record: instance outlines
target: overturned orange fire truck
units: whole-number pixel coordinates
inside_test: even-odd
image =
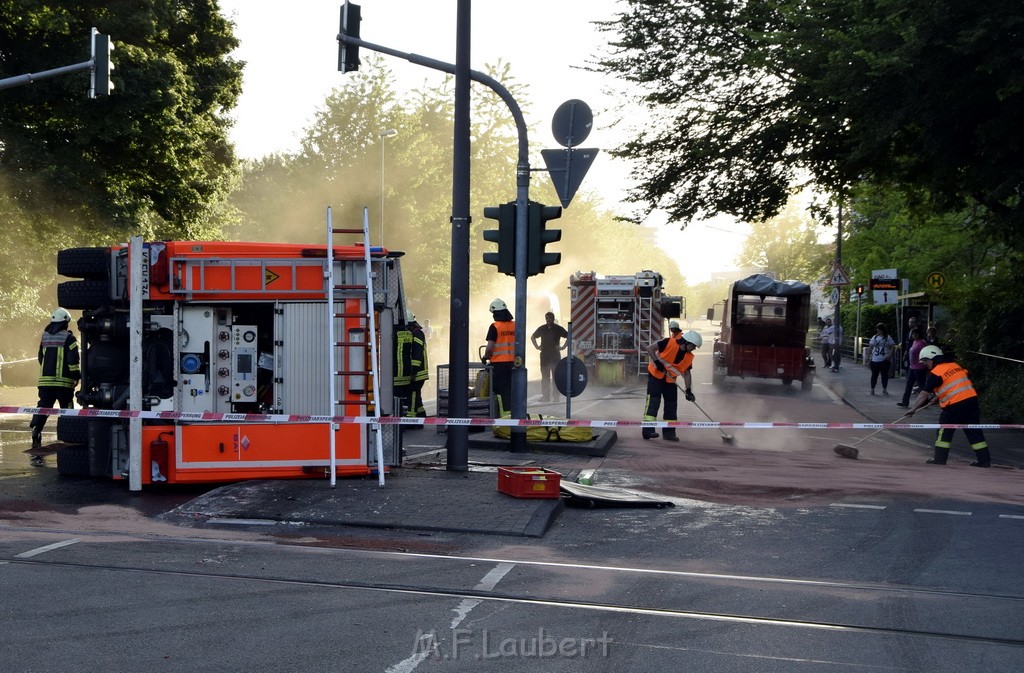
[[[358,423],[351,417],[393,412],[393,338],[405,308],[399,253],[360,244],[339,246],[261,243],[169,241],[144,243],[137,239],[127,246],[65,249],[58,254],[58,274],[76,279],[58,285],[58,305],[81,311],[82,382],[76,398],[83,410],[57,419],[59,473],[124,478],[136,471],[142,484],[204,482],[312,476],[359,475],[398,464],[401,455],[399,426]],[[141,417],[141,433],[132,423],[129,412]]]

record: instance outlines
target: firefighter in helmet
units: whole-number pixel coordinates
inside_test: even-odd
[[[487,343],[483,358],[491,367],[492,388],[496,397],[498,408],[498,415],[502,416],[506,410],[510,410],[515,341],[515,324],[514,319],[505,302],[500,298],[492,301],[489,307],[494,322],[489,326],[486,338]]]
[[[404,316],[404,324],[397,327],[396,334],[396,349],[394,386],[398,396],[402,398],[406,408],[405,416],[425,418],[426,412],[423,404],[422,391],[425,383],[429,378],[429,367],[427,358],[426,337],[412,310],[406,310]]]
[[[41,408],[52,408],[56,402],[63,409],[72,408],[74,390],[80,378],[80,364],[78,342],[68,328],[72,317],[65,308],[56,308],[51,315],[51,321],[41,336],[38,358],[40,369],[38,384],[39,401],[37,406]],[[37,414],[29,421],[32,432],[32,448],[41,447],[41,433],[47,419],[47,415]]]
[[[669,324],[670,336],[650,345],[647,350],[649,355],[647,395],[644,421],[656,421],[660,404],[664,398],[663,421],[677,421],[677,393],[676,378],[682,376],[685,386],[685,398],[692,403],[696,398],[692,391],[691,370],[694,356],[692,352],[702,345],[702,338],[698,332],[689,329],[684,335],[677,321],[673,320]],[[679,441],[675,428],[664,428],[662,436],[669,441]],[[654,428],[643,428],[641,436],[645,439],[652,439],[660,437]]]
[[[911,416],[918,410],[928,405],[937,397],[941,410],[939,424],[980,424],[980,411],[978,394],[968,376],[968,371],[956,363],[937,346],[929,345],[921,349],[918,359],[930,369],[919,395],[907,415]],[[991,460],[987,442],[981,429],[963,429],[975,456],[975,461],[970,466],[989,468]],[[946,465],[955,428],[944,428],[939,430],[934,446],[934,457],[925,462],[929,464]]]

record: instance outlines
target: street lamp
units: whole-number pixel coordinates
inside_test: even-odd
[[[389,129],[379,133],[380,143],[380,246],[383,247],[384,225],[384,200],[385,196],[384,169],[384,139],[394,137],[399,133],[396,129]]]

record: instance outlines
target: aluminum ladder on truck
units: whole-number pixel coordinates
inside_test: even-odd
[[[650,344],[655,343],[662,338],[662,329],[660,317],[660,312],[655,316],[655,298],[636,295],[636,317],[634,339],[634,347],[637,352],[637,370],[634,374],[641,376],[646,374],[650,358],[647,348]]]
[[[327,252],[325,278],[327,287],[329,387],[330,444],[330,484],[332,488],[336,485],[336,424],[333,418],[338,407],[358,406],[368,412],[371,403],[369,399],[355,400],[341,400],[337,384],[341,377],[358,376],[369,376],[372,381],[374,414],[378,420],[370,424],[375,446],[379,485],[385,486],[382,430],[380,422],[380,363],[376,336],[377,332],[374,305],[373,271],[371,267],[368,210],[363,208],[362,229],[333,228],[331,207],[327,208]],[[335,284],[334,271],[334,251],[333,236],[335,234],[361,234],[363,238],[363,251],[365,267],[365,284]],[[336,348],[365,348],[368,344],[370,351],[370,370],[355,370],[351,365],[345,370],[338,370],[335,359]],[[366,310],[357,314],[335,313],[335,290],[345,293],[365,292]],[[354,319],[366,320],[366,337],[363,341],[338,340],[336,334],[337,320]]]

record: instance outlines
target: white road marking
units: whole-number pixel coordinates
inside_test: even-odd
[[[438,644],[434,630],[420,634],[414,646],[414,653],[408,658],[388,668],[385,673],[411,673],[425,660],[433,654]],[[482,578],[474,589],[478,591],[492,591],[497,584],[516,564],[508,562],[500,562]],[[463,600],[453,609],[454,615],[450,628],[454,631],[466,619],[471,611],[483,601],[482,599],[468,598]]]
[[[242,525],[276,525],[280,522],[274,520],[258,519],[224,518],[211,518],[206,522],[211,524]]]
[[[846,503],[831,503],[830,507],[852,508],[863,509],[882,510],[886,509],[886,506],[864,504]]]
[[[919,513],[942,514],[954,515],[963,516],[969,516],[973,513],[965,511],[943,510],[926,509],[920,508],[922,509],[915,509],[912,511]]]
[[[1003,514],[999,514],[999,518],[1015,519],[1019,519],[1024,520],[1024,516],[1020,515]]]
[[[62,541],[41,547],[16,555],[15,558],[28,558],[80,542],[80,538],[73,538],[73,539]]]

